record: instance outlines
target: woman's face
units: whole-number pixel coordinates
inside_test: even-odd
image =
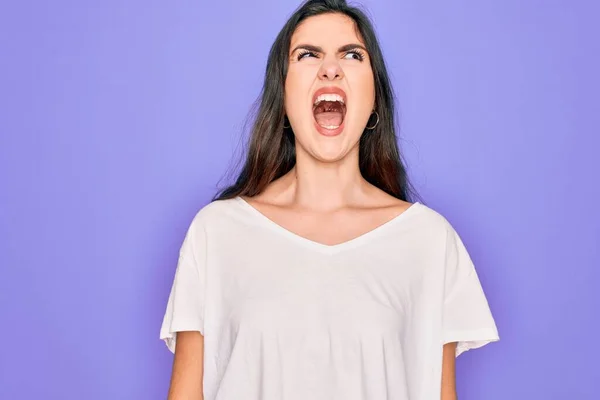
[[[308,18],[298,26],[291,39],[288,71],[285,83],[285,110],[296,137],[297,146],[313,157],[322,161],[336,161],[343,158],[356,147],[374,107],[375,92],[373,74],[368,53],[352,19],[344,15],[331,13]]]

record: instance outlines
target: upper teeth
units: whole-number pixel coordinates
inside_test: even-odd
[[[344,100],[343,100],[342,96],[341,96],[337,94],[322,94],[317,97],[317,98],[314,104],[316,105],[323,101],[336,101],[341,103],[344,104]]]

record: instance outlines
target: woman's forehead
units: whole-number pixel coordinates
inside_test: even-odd
[[[349,43],[359,43],[364,44],[356,25],[355,21],[345,15],[337,13],[328,13],[310,17],[300,23],[294,32],[291,39],[291,49],[295,48],[298,44],[305,44],[318,45],[322,47],[327,47],[327,43],[335,47]]]

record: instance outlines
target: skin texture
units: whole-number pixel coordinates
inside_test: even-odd
[[[457,400],[456,386],[455,355],[457,343],[449,343],[444,345],[443,350],[442,373],[442,379],[441,400]]]
[[[204,400],[202,383],[203,373],[204,338],[199,332],[178,332],[170,386],[168,396],[168,400]]]
[[[260,195],[244,199],[269,219],[295,234],[325,245],[336,245],[362,235],[389,221],[408,209],[411,204],[391,196],[366,181],[361,175],[358,162],[358,145],[365,128],[374,106],[375,96],[373,75],[367,52],[360,47],[365,45],[351,19],[341,14],[325,14],[306,19],[296,30],[291,41],[288,72],[285,84],[285,110],[295,135],[296,147],[296,165],[290,172],[273,182]],[[203,349],[203,339],[198,332],[183,332],[178,335],[169,400],[197,400],[203,398],[201,385]],[[319,88],[333,86],[343,89],[347,96],[347,109],[343,133],[333,137],[321,135],[314,125],[313,106],[313,95]],[[456,400],[455,385],[455,344],[446,344],[443,351],[442,384],[441,400]],[[310,53],[302,55],[308,48]]]

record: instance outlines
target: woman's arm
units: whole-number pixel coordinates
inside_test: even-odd
[[[457,400],[455,372],[456,347],[458,343],[449,343],[444,345],[443,350],[442,373],[442,381],[441,400]]]
[[[194,331],[177,332],[174,360],[169,392],[168,400],[203,400],[203,369],[204,347],[204,339],[200,332]]]

